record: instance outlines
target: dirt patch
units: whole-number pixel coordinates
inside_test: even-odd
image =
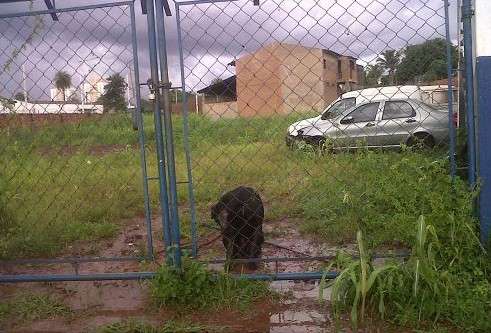
[[[319,303],[319,286],[317,282],[298,282],[284,281],[271,283],[271,288],[283,295],[281,302],[274,302],[267,300],[254,304],[252,310],[245,312],[230,311],[208,312],[199,311],[189,312],[176,309],[156,310],[150,303],[148,282],[128,281],[101,281],[93,282],[36,283],[0,285],[0,294],[3,299],[9,299],[22,292],[49,294],[63,301],[72,311],[70,315],[22,323],[12,321],[0,324],[0,328],[10,332],[90,332],[101,326],[130,319],[146,322],[155,325],[162,325],[169,320],[178,320],[211,327],[222,327],[224,332],[283,332],[335,332],[335,325],[331,317],[328,300],[329,292],[324,293],[325,303]],[[264,257],[297,257],[301,255],[313,256],[334,254],[339,248],[328,247],[304,236],[297,230],[301,220],[283,219],[266,223],[265,228],[267,243],[264,247]],[[101,250],[96,254],[104,257],[136,254],[144,248],[146,233],[143,219],[128,220],[125,227],[115,239],[104,241],[96,246]],[[79,273],[123,272],[156,269],[156,264],[133,262],[97,262],[78,265]],[[0,268],[1,274],[55,274],[74,273],[73,265],[45,265],[41,267],[32,266]],[[293,261],[289,262],[267,263],[259,271],[266,272],[289,272],[315,270],[319,269],[322,263],[311,261]],[[215,254],[218,258],[223,258],[223,246],[217,233],[210,232],[205,240],[209,243],[201,249],[203,255]],[[155,236],[160,234],[160,220],[156,218],[152,220]],[[156,248],[157,263],[164,262],[162,246]],[[72,253],[85,253],[91,246],[72,248]],[[346,246],[346,250],[352,251],[354,246]],[[222,265],[212,265],[216,269],[220,269]],[[350,325],[345,321],[342,325],[346,328]],[[160,241],[156,240],[155,245],[161,245]]]
[[[65,114],[59,113],[61,114],[0,114],[0,128],[7,127],[23,127],[40,128],[46,126],[51,126],[54,124],[73,124],[79,123],[85,120],[94,120],[102,118],[104,115],[90,114]]]

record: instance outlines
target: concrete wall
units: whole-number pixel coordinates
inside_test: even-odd
[[[282,78],[279,72],[279,68],[281,60],[278,58],[277,49],[281,47],[279,43],[275,43],[260,49],[256,52],[242,57],[236,61],[237,85],[237,105],[240,116],[245,117],[249,117],[259,115],[271,115],[283,112],[281,85]]]
[[[62,113],[58,114],[0,114],[0,128],[8,127],[15,128],[25,126],[25,127],[38,128],[45,126],[50,126],[54,124],[65,124],[78,123],[87,119],[95,119],[93,120],[101,119],[105,115],[97,114],[79,114],[71,113],[65,114]]]
[[[237,86],[237,103],[239,116],[248,117],[259,115],[266,116],[277,114],[289,114],[293,112],[308,112],[313,110],[320,112],[339,95],[338,84],[344,82],[346,92],[360,87],[359,70],[354,59],[346,56],[340,56],[335,53],[317,48],[304,47],[300,45],[281,43],[277,42],[261,48],[251,54],[242,57],[236,60]],[[341,73],[338,72],[338,59],[341,63]]]
[[[203,97],[198,97],[198,105],[196,105],[196,99],[195,95],[190,95],[187,100],[187,106],[188,114],[197,113],[200,106],[203,102]],[[177,103],[170,103],[172,113],[176,113],[182,115],[183,113],[184,105],[181,101]]]
[[[33,103],[17,101],[13,104],[8,107],[2,103],[0,103],[0,114],[2,113],[9,114],[13,113],[18,114],[67,114],[88,113],[103,114],[103,105],[87,104],[83,105],[79,104],[57,103]]]
[[[326,66],[323,70],[323,80],[324,90],[323,94],[325,106],[326,106],[336,99],[338,97],[337,88],[337,80],[338,74],[337,76],[338,64],[338,58],[328,53],[323,52],[323,61],[325,61]]]
[[[235,118],[239,117],[238,106],[238,102],[232,101],[234,102],[209,103],[203,104],[203,115],[213,119],[228,119]]]
[[[294,112],[308,112],[314,110],[321,112],[325,106],[324,95],[324,80],[323,55],[321,49],[312,48],[308,48],[296,45],[283,44],[276,49],[282,64],[280,65],[281,71],[281,93],[283,106],[282,112],[288,114]]]

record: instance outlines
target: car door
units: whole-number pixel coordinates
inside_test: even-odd
[[[392,146],[399,145],[407,140],[408,136],[412,134],[419,125],[419,120],[416,112],[412,105],[408,101],[400,100],[396,100],[392,101],[385,101],[383,104],[383,111],[381,119],[378,124],[378,132],[377,136],[381,146]]]
[[[372,146],[376,144],[377,125],[376,121],[378,112],[379,112],[380,102],[373,102],[360,105],[340,119],[336,124],[337,128],[333,144],[336,147],[349,147]]]

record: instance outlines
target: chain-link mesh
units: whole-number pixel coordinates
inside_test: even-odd
[[[140,82],[135,82],[134,45],[132,39],[132,16],[130,5],[112,5],[59,11],[55,22],[50,14],[29,13],[0,18],[0,259],[6,259],[87,256],[110,258],[121,257],[141,257],[147,254],[144,201],[139,133],[133,129],[132,114],[137,106],[136,93]]]
[[[198,229],[199,258],[204,260],[229,259],[258,259],[261,253],[266,262],[281,262],[296,257],[305,261],[332,254],[340,248],[352,248],[357,228],[364,230],[376,248],[404,248],[410,241],[403,229],[415,223],[418,216],[431,211],[430,198],[415,195],[414,186],[431,187],[432,168],[447,169],[449,125],[447,61],[456,66],[457,48],[452,45],[453,59],[448,61],[446,53],[444,1],[368,0],[364,1],[304,0],[261,0],[257,6],[253,1],[239,0],[220,2],[202,2],[178,5],[178,26],[180,30],[185,82],[183,86],[196,102],[197,110],[189,115],[190,130],[189,135]],[[289,271],[310,269],[310,264],[299,264],[265,265],[265,269]],[[400,188],[386,185],[395,182],[401,183]],[[446,176],[437,180],[447,184]]]

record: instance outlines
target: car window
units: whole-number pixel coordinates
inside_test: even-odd
[[[343,120],[349,117],[353,117],[351,123],[355,123],[364,122],[374,121],[376,117],[379,105],[379,101],[375,103],[370,103],[360,106],[353,111],[345,117],[344,116]]]
[[[356,99],[354,98],[346,98],[340,100],[336,102],[327,110],[326,110],[322,116],[322,119],[326,119],[333,118],[339,115],[343,112],[345,111],[356,104]]]
[[[411,105],[407,102],[403,101],[386,101],[385,104],[384,111],[382,119],[385,120],[389,119],[406,118],[413,117],[416,115],[415,111]]]

